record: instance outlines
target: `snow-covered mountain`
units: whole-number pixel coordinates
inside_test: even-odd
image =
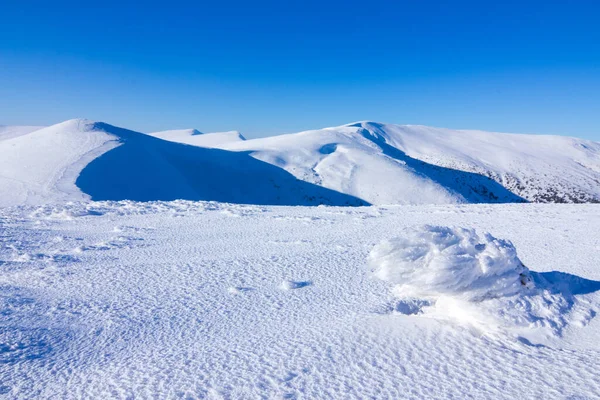
[[[514,134],[444,129],[421,126],[383,124],[372,122],[359,122],[342,126],[233,143],[220,146],[229,150],[250,152],[254,157],[285,169],[300,179],[361,198],[373,204],[530,201],[535,202],[600,202],[600,143],[570,137]]]
[[[361,122],[335,127],[246,141],[237,131],[203,134],[193,129],[158,132],[148,135],[89,120],[70,120],[50,127],[0,127],[0,206],[89,199],[100,200],[212,200],[236,203],[301,205],[430,204],[522,202],[600,202],[600,143],[567,137],[493,133]]]
[[[149,135],[165,140],[192,145],[204,147],[217,147],[229,143],[246,140],[244,136],[238,131],[217,132],[211,133],[203,133],[195,129],[185,129],[181,130],[172,130],[150,133]]]
[[[0,141],[0,206],[82,200],[121,200],[126,199],[143,201],[184,199],[193,200],[211,200],[236,203],[287,205],[316,205],[320,204],[361,205],[366,203],[356,198],[296,179],[286,171],[255,159],[246,154],[174,143],[103,123],[84,120],[71,120]]]

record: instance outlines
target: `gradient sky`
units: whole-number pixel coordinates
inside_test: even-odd
[[[82,6],[85,2],[3,0],[0,6],[0,125],[51,124],[72,118],[89,118],[145,132],[179,128],[196,128],[202,131],[241,130],[248,138],[343,124],[359,120],[510,132],[562,134],[600,140],[600,2],[596,1],[344,1],[171,1],[159,3],[98,1],[92,6]]]

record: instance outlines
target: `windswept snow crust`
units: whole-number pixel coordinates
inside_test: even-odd
[[[596,309],[578,301],[573,294],[600,289],[597,283],[587,283],[559,273],[543,274],[532,272],[521,262],[512,243],[495,237],[488,233],[478,235],[474,229],[456,228],[437,226],[426,226],[406,230],[396,239],[386,240],[374,247],[369,256],[369,264],[377,278],[394,284],[393,293],[399,300],[395,307],[399,312],[445,319],[450,318],[462,322],[467,322],[487,333],[498,333],[503,328],[538,342],[553,335],[559,335],[568,324],[585,325],[596,314]]]
[[[382,243],[375,247],[371,253],[369,262],[374,268],[376,277],[399,285],[395,291],[404,295],[422,297],[446,295],[455,296],[471,301],[479,301],[487,299],[521,294],[530,291],[533,287],[528,269],[518,259],[515,248],[510,242],[494,238],[489,233],[479,236],[473,229],[426,226],[419,229],[408,231],[402,236]]]
[[[0,208],[0,391],[9,399],[54,398],[196,398],[255,399],[259,398],[428,399],[594,399],[600,397],[600,318],[590,318],[600,305],[600,272],[598,262],[600,211],[596,205],[533,204],[396,206],[376,207],[280,207],[185,201],[161,202],[104,201]],[[374,279],[366,264],[374,245],[399,235],[400,239],[378,247],[371,260],[386,280]],[[441,221],[450,226],[466,226],[470,229],[433,227]]]

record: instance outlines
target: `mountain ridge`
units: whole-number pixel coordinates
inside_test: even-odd
[[[0,186],[2,193],[0,205],[11,205],[92,199],[119,200],[212,200],[239,203],[303,205],[430,204],[530,202],[600,203],[600,143],[576,138],[548,135],[526,135],[427,127],[422,125],[396,125],[364,120],[334,127],[248,140],[237,131],[204,133],[195,129],[173,130],[146,134],[84,119],[73,119],[48,127],[0,127]]]
[[[600,143],[577,138],[549,135],[534,135],[434,128],[421,125],[403,125],[383,124],[371,121],[360,121],[340,126],[251,140],[241,143],[232,143],[221,147],[236,151],[249,151],[259,158],[288,169],[298,177],[318,181],[326,174],[305,166],[312,164],[319,166],[335,153],[321,155],[314,151],[315,143],[322,145],[329,143],[330,148],[348,145],[349,137],[352,146],[364,139],[370,143],[363,143],[363,152],[369,153],[371,158],[385,156],[389,157],[389,150],[400,151],[406,156],[437,167],[478,174],[492,180],[523,199],[534,202],[555,202],[576,203],[600,201]],[[373,197],[377,193],[362,194],[359,190],[352,193],[374,203],[379,203]],[[312,153],[311,157],[304,154],[294,154],[294,147],[302,147]],[[340,185],[325,178],[325,186],[335,188]],[[304,162],[296,162],[299,156]],[[294,141],[294,146],[287,146]]]
[[[174,143],[104,123],[81,119],[74,119],[0,142],[0,206],[7,206],[92,200],[127,200],[146,201],[183,199],[271,205],[318,205],[322,204],[346,206],[366,205],[367,203],[357,198],[299,180],[285,171],[241,153]]]

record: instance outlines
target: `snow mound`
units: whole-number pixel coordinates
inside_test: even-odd
[[[529,291],[534,287],[529,271],[517,257],[516,250],[510,242],[495,238],[488,233],[481,236],[471,229],[436,226],[426,226],[422,229],[407,232],[404,236],[383,242],[375,247],[369,255],[369,261],[374,267],[377,278],[397,284],[397,292],[411,296],[429,296],[450,295],[473,301],[514,295]]]
[[[538,342],[561,335],[566,326],[585,326],[596,314],[599,306],[585,297],[598,289],[598,282],[559,272],[538,273],[529,270],[519,259],[515,248],[510,241],[495,238],[489,233],[479,234],[473,229],[427,225],[419,228],[407,230],[400,237],[382,242],[374,247],[368,257],[368,263],[375,277],[393,284],[392,294],[396,299],[391,309],[396,312],[407,315],[419,315],[465,323],[489,334],[511,332],[527,343]]]
[[[41,204],[47,202],[83,200],[89,198],[76,187],[75,180],[84,167],[91,161],[105,152],[119,145],[117,137],[100,129],[91,121],[80,119],[73,119],[43,129],[19,130],[19,134],[0,141],[0,206],[7,206],[25,204]]]

